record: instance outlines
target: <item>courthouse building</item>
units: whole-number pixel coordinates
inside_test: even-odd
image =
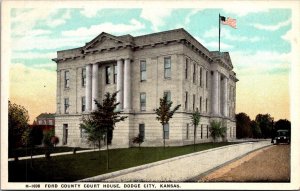
[[[55,133],[60,139],[60,144],[68,146],[88,146],[84,133],[80,128],[81,118],[97,108],[93,100],[102,101],[106,92],[114,92],[118,90],[117,99],[120,104],[118,109],[122,110],[122,115],[128,116],[125,121],[117,123],[113,132],[112,147],[128,147],[133,146],[131,139],[140,133],[145,136],[143,146],[161,146],[163,142],[163,134],[165,130],[166,146],[193,144],[194,129],[191,120],[191,113],[198,108],[201,114],[201,120],[196,132],[196,143],[212,141],[209,130],[211,120],[218,120],[227,128],[226,135],[227,140],[236,139],[235,109],[236,101],[236,75],[233,71],[233,66],[228,52],[210,51],[183,29],[172,30],[134,37],[129,35],[116,36],[103,32],[95,38],[81,47],[57,52],[57,58],[52,59],[57,63],[57,109],[55,119]],[[159,107],[159,99],[165,95],[173,102],[173,106],[181,104],[180,108],[175,114],[167,126],[163,129],[153,110]]]

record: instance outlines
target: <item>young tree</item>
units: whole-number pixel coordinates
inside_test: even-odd
[[[94,101],[97,106],[97,110],[93,111],[90,116],[91,117],[91,121],[90,121],[92,130],[94,128],[91,132],[98,132],[97,137],[96,137],[100,144],[100,140],[101,140],[100,136],[103,132],[106,136],[107,156],[107,170],[109,167],[109,152],[108,145],[111,144],[112,140],[112,133],[114,129],[116,123],[123,121],[128,117],[124,116],[120,116],[121,111],[117,111],[116,108],[120,103],[116,103],[116,96],[118,92],[115,92],[111,94],[107,92],[104,97],[102,104],[95,100]],[[90,134],[90,132],[86,133]]]
[[[136,144],[139,144],[139,150],[141,148],[140,145],[144,142],[144,138],[139,132],[138,136],[133,138],[132,142]]]
[[[29,117],[28,112],[23,106],[12,103],[9,100],[8,103],[8,128],[9,133],[8,140],[9,144],[8,147],[10,155],[12,155],[15,149],[16,148],[22,145],[22,138],[21,138],[24,132],[28,127],[28,125]]]
[[[102,126],[97,126],[95,122],[89,117],[85,118],[83,118],[83,123],[80,124],[80,128],[84,130],[86,137],[88,142],[93,144],[94,146],[97,145],[100,152],[101,144],[102,139],[103,141],[104,130]]]
[[[162,124],[163,132],[163,137],[164,149],[165,147],[165,133],[164,128],[167,123],[168,125],[169,120],[173,117],[174,113],[179,109],[181,105],[177,105],[172,111],[171,108],[171,107],[173,103],[172,101],[168,101],[167,96],[165,94],[163,98],[160,98],[160,104],[159,108],[155,109],[155,112],[157,115],[156,119]]]
[[[196,111],[193,112],[191,118],[192,118],[192,122],[194,126],[194,152],[195,150],[195,145],[196,133],[196,129],[199,124],[200,120],[200,114],[198,110],[198,109],[197,107]]]
[[[215,142],[217,138],[221,137],[223,138],[225,137],[226,127],[223,127],[221,123],[222,122],[218,122],[214,120],[211,123],[211,125],[209,129],[210,132],[214,142]]]

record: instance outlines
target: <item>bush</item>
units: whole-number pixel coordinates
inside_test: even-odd
[[[225,138],[226,127],[222,127],[221,122],[218,122],[214,120],[211,123],[211,125],[209,129],[210,132],[214,142],[216,141],[216,139],[220,137]]]
[[[56,136],[52,136],[51,139],[51,144],[55,146],[59,143],[59,138]]]

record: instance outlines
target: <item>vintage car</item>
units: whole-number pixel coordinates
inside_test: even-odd
[[[290,144],[290,132],[287,130],[277,130],[275,138],[274,137],[274,142],[275,144],[284,143]]]

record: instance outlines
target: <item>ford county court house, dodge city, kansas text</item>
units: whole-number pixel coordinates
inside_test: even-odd
[[[57,51],[57,58],[53,59],[57,64],[57,108],[55,120],[55,132],[60,140],[60,144],[71,146],[87,146],[84,132],[79,128],[83,116],[96,109],[94,99],[102,101],[106,92],[114,92],[118,90],[117,101],[121,103],[119,109],[123,111],[123,115],[128,117],[125,121],[117,123],[113,132],[112,147],[132,147],[131,139],[140,133],[145,136],[143,146],[161,146],[163,142],[163,131],[165,131],[166,145],[184,145],[193,143],[193,126],[191,120],[191,113],[198,108],[201,113],[201,119],[196,134],[196,142],[209,142],[211,138],[208,130],[211,120],[217,120],[222,121],[223,125],[227,127],[226,139],[235,139],[236,135],[235,110],[235,94],[237,78],[232,70],[233,66],[228,52],[213,52],[208,50],[187,32],[183,29],[178,29],[134,37],[130,35],[114,36],[103,32],[83,47],[67,50]],[[173,102],[173,106],[181,104],[180,108],[170,121],[168,126],[163,129],[156,117],[154,109],[159,107],[159,99],[166,95]]]

